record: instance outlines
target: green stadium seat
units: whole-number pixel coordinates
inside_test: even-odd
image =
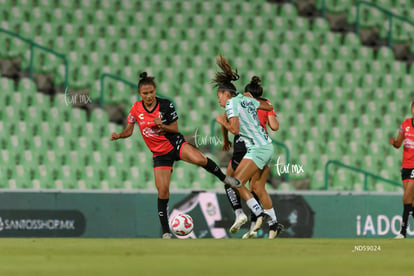
[[[341,62],[346,61],[353,60],[356,58],[352,55],[354,55],[352,48],[348,46],[340,46],[337,55],[337,61]]]
[[[33,93],[37,92],[37,88],[34,82],[31,80],[27,78],[24,78],[20,80],[17,87],[17,91],[27,93]]]
[[[7,170],[5,166],[1,165],[3,166],[0,166],[0,189],[9,189],[9,185],[8,181],[9,179],[7,174]]]
[[[380,75],[386,74],[386,63],[380,60],[375,60],[371,62],[366,62],[366,63],[369,67],[369,72],[373,74]]]
[[[149,189],[148,184],[145,179],[145,175],[143,170],[141,168],[137,167],[130,167],[129,169],[129,173],[127,176],[127,180],[124,182],[126,187],[130,187],[132,189]]]
[[[390,48],[386,47],[382,47],[378,50],[377,55],[377,59],[383,61],[393,61],[394,59],[394,54],[392,50]]]
[[[80,186],[79,188],[78,182],[70,179],[61,179],[54,181],[54,182],[57,189],[66,190],[78,190],[82,188]]]
[[[378,81],[378,77],[376,75],[370,74],[366,74],[360,78],[360,83],[361,83],[360,87],[363,88],[371,89],[379,87]]]
[[[313,48],[306,44],[302,44],[304,45],[301,45],[299,49],[298,49],[300,53],[299,57],[305,62],[312,61],[314,60],[314,53]]]
[[[279,14],[281,16],[287,18],[293,19],[297,17],[298,15],[298,14],[297,10],[293,4],[284,4],[280,7]]]
[[[278,186],[278,190],[281,191],[287,192],[291,191],[295,191],[295,190],[294,186],[288,183],[284,182],[282,183]]]
[[[324,74],[321,79],[321,87],[327,89],[334,89],[334,88],[339,86],[339,77],[335,74],[328,72]]]
[[[353,184],[354,180],[353,179],[352,172],[348,170],[342,169],[338,169],[335,176],[334,177],[333,181],[334,185],[333,189],[336,190],[346,190],[350,191],[354,189]]]
[[[117,167],[113,166],[109,166],[104,170],[101,171],[104,173],[104,179],[101,183],[103,189],[123,189],[125,188],[121,173],[121,172]]]
[[[280,81],[280,85],[283,87],[292,87],[296,85],[297,85],[298,81],[296,74],[295,74],[292,72],[286,72],[281,76]]]
[[[14,92],[15,91],[14,86],[13,80],[6,78],[1,78],[0,81],[0,88],[2,92],[2,94],[5,93],[10,94]]]
[[[97,189],[101,189],[101,179],[100,174],[102,174],[102,171],[98,171],[100,170],[91,166],[86,166],[86,167],[79,169],[82,176],[81,179],[85,181],[86,187],[88,189],[96,190]]]
[[[369,62],[372,62],[374,59],[374,54],[373,50],[367,47],[361,47],[359,50],[359,52],[357,58],[360,58],[358,59],[362,60]]]
[[[335,0],[333,1],[327,1],[326,4],[327,11],[331,13],[338,14],[344,13],[348,11],[352,6],[349,1],[345,0]],[[316,1],[320,3],[322,1]]]
[[[15,179],[17,187],[15,188],[26,189],[32,189],[33,187],[32,183],[30,179],[30,168],[26,167],[22,165],[16,165],[14,169],[14,176],[13,178]]]
[[[56,189],[56,185],[54,182],[52,169],[44,165],[39,165],[37,169],[36,168],[36,173],[32,182],[34,188],[37,189]]]
[[[333,49],[325,44],[321,46],[317,49],[316,55],[317,59],[319,59],[323,61],[330,61],[334,60],[333,55]]]
[[[330,31],[330,27],[328,23],[325,19],[319,18],[318,18],[313,22],[312,29],[315,33],[317,33],[321,34],[326,33]]]
[[[325,189],[324,176],[323,172],[319,170],[317,171],[315,171],[311,177],[310,184],[310,189],[313,190],[323,190]]]
[[[402,83],[401,88],[407,90],[413,89],[413,87],[414,79],[412,74],[406,74],[408,75],[403,75],[401,78]]]
[[[181,166],[176,166],[178,167],[174,168],[174,172],[171,177],[171,186],[176,189],[191,189],[193,188],[193,184],[191,180],[190,173],[191,172],[185,169],[185,168]]]
[[[397,79],[392,75],[391,74],[387,74],[380,80],[381,84],[381,88],[386,89],[396,89],[397,87]]]

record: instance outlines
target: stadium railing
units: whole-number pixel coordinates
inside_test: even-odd
[[[0,28],[0,32],[2,32],[6,34],[21,40],[29,44],[30,48],[30,54],[29,73],[30,79],[33,80],[33,74],[34,68],[33,64],[34,56],[34,49],[37,48],[57,56],[57,57],[62,59],[64,63],[65,69],[65,87],[66,89],[69,85],[68,81],[69,73],[69,68],[68,61],[66,57],[66,56],[51,49],[38,44],[32,40],[23,37],[16,33]]]
[[[364,191],[368,191],[368,177],[372,177],[373,178],[390,184],[394,186],[400,187],[402,186],[400,183],[384,178],[380,176],[364,170],[354,167],[345,164],[337,160],[328,160],[325,165],[325,178],[324,176],[325,184],[325,190],[328,190],[329,186],[329,166],[334,165],[336,165],[355,172],[360,173],[364,175]]]
[[[137,84],[124,79],[115,75],[107,73],[103,73],[100,77],[100,107],[103,108],[104,104],[104,82],[105,78],[113,79],[124,83],[125,84],[136,90],[138,89]],[[174,100],[161,94],[157,93],[157,97],[158,96],[162,98],[170,100],[173,104],[175,106],[176,106]]]
[[[408,23],[413,26],[414,26],[414,22],[410,20],[399,15],[397,15],[386,9],[382,7],[372,3],[364,1],[357,1],[356,4],[357,9],[356,10],[356,20],[355,31],[358,35],[359,34],[360,24],[360,10],[361,6],[365,5],[368,6],[375,8],[386,14],[388,19],[388,45],[391,49],[393,42],[393,19],[395,19]]]

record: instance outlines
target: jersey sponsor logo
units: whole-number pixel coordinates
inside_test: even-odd
[[[404,142],[404,147],[412,149],[414,149],[414,141],[413,141],[409,139],[405,139]]]
[[[144,114],[142,113],[138,115],[138,118],[142,120],[144,119]]]
[[[408,125],[405,130],[407,132],[409,132],[410,128]]]
[[[142,134],[147,137],[156,137],[161,135],[159,134],[163,131],[160,129],[154,129],[147,127],[142,130]]]
[[[246,100],[242,100],[240,103],[241,106],[245,109],[246,109],[249,114],[253,117],[255,121],[259,122],[259,117],[258,119],[257,111],[254,105],[251,101]]]

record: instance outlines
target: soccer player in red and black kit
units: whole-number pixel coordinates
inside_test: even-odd
[[[389,139],[389,143],[398,149],[403,143],[403,155],[401,173],[404,191],[403,198],[403,211],[401,229],[399,234],[394,238],[399,239],[406,238],[407,227],[410,214],[414,216],[413,212],[414,210],[414,101],[411,105],[411,109],[412,117],[405,120],[401,125],[399,129],[399,133],[397,139],[393,137]]]
[[[186,142],[183,136],[178,129],[178,116],[173,104],[169,100],[156,97],[156,85],[154,77],[149,77],[145,72],[140,74],[140,79],[138,85],[138,92],[142,99],[133,105],[127,118],[127,127],[120,133],[112,133],[110,141],[122,138],[126,138],[132,135],[135,123],[137,123],[146,144],[153,154],[153,160],[155,183],[158,193],[158,213],[163,232],[162,238],[171,238],[171,233],[169,228],[168,213],[169,187],[174,161],[182,160],[202,167],[219,178],[223,182],[236,188],[241,186],[240,181],[232,177],[224,175],[221,170],[214,161],[206,157],[198,150]]]

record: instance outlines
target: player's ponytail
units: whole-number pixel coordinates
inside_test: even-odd
[[[257,76],[253,76],[250,83],[245,86],[245,92],[250,92],[254,98],[260,98],[263,94],[263,89],[261,85],[261,79]]]
[[[219,91],[220,90],[224,91],[228,91],[234,95],[238,92],[236,88],[232,82],[238,80],[240,77],[237,71],[237,68],[234,72],[230,65],[228,61],[224,58],[224,56],[220,54],[216,59],[216,62],[218,66],[222,69],[222,72],[217,72],[214,79],[213,78],[212,83],[214,83],[214,87],[217,87]]]
[[[140,79],[138,83],[138,91],[142,85],[153,85],[155,89],[156,87],[155,78],[153,77],[148,76],[148,74],[147,72],[143,72],[139,74]]]

